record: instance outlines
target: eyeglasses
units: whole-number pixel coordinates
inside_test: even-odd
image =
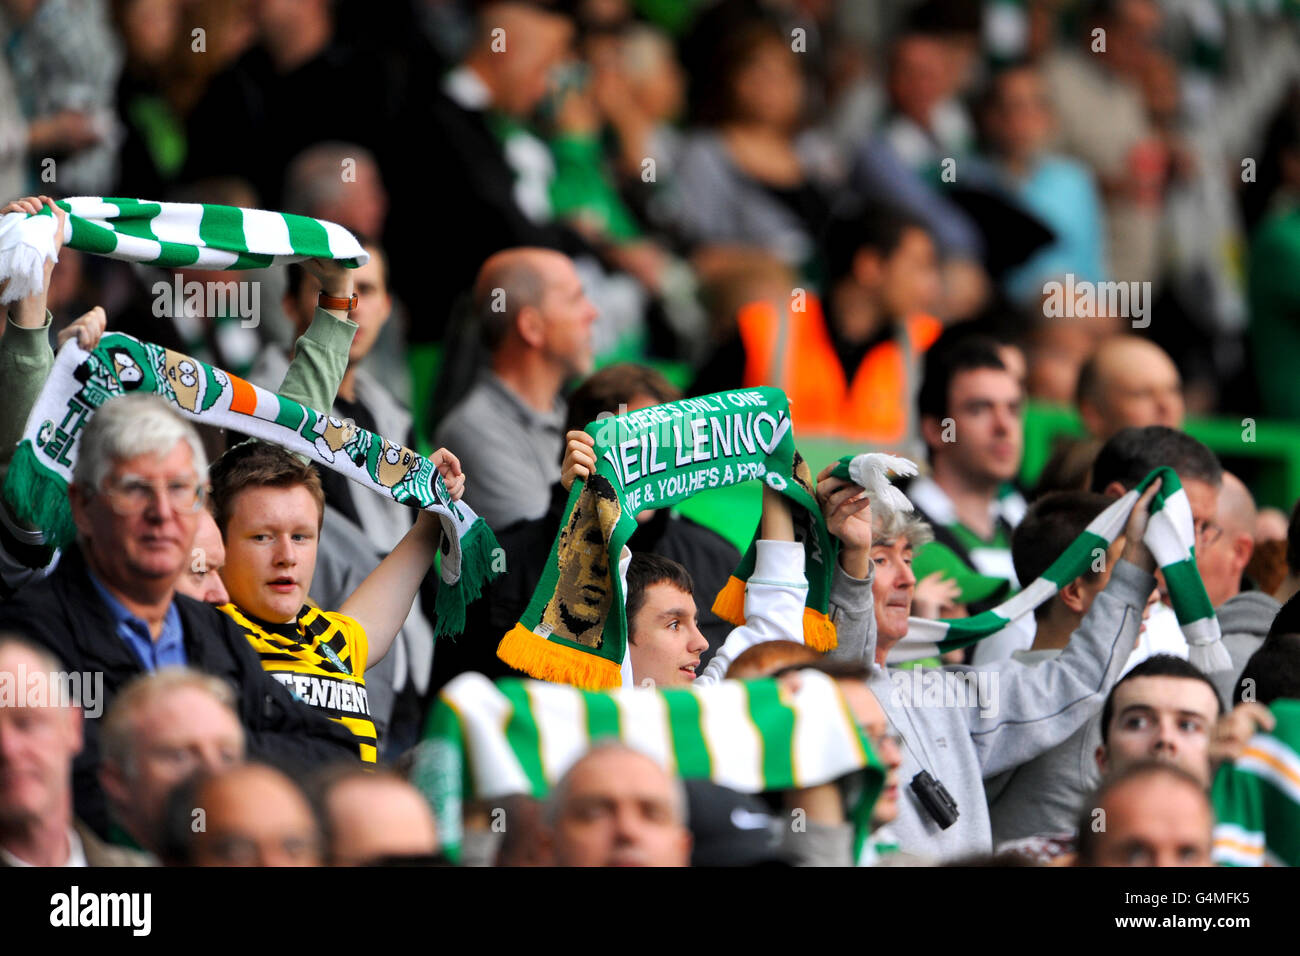
[[[1211,546],[1217,542],[1223,533],[1222,527],[1207,520],[1203,519],[1196,523],[1195,529],[1197,546],[1202,548]]]
[[[103,490],[103,494],[113,511],[120,516],[131,517],[139,515],[156,502],[161,501],[164,493],[171,508],[180,513],[196,513],[203,508],[208,490],[207,486],[191,480],[174,480],[167,483],[164,490],[160,491],[159,485],[134,476],[128,476],[115,483],[107,484]]]

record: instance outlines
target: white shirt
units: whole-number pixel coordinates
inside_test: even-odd
[[[68,829],[69,854],[67,860],[60,866],[65,867],[77,867],[84,868],[89,866],[85,855],[84,848],[79,836],[72,827]],[[34,865],[16,856],[0,846],[0,857],[9,867],[33,867]]]

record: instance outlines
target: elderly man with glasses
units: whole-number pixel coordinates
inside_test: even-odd
[[[187,666],[229,682],[236,689],[236,710],[247,734],[249,754],[300,769],[337,759],[355,759],[356,749],[347,730],[309,711],[263,671],[255,653],[230,620],[212,607],[177,592],[176,584],[189,566],[204,502],[208,463],[196,431],[155,396],[133,395],[111,400],[98,410],[83,432],[69,497],[77,532],[77,543],[65,550],[55,571],[0,607],[0,627],[26,635],[54,653],[71,671],[103,673],[105,703],[110,705],[119,688],[136,675],[171,666]],[[99,760],[99,722],[86,722],[86,742],[73,767],[76,815],[103,836],[110,822],[95,773]]]

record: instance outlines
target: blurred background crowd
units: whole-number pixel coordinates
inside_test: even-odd
[[[459,312],[479,264],[501,247],[539,245],[570,254],[599,313],[592,332],[597,363],[648,357],[700,392],[739,383],[746,357],[733,349],[739,307],[765,298],[787,308],[795,288],[826,303],[832,343],[848,364],[881,323],[839,301],[860,234],[839,224],[900,213],[924,227],[895,263],[888,235],[871,235],[883,265],[869,276],[895,314],[978,321],[1023,352],[1029,398],[1071,404],[1081,365],[1128,317],[1096,309],[1062,319],[1043,306],[1051,280],[1150,282],[1143,335],[1173,357],[1189,414],[1289,416],[1300,405],[1287,374],[1300,291],[1288,288],[1300,227],[1290,204],[1300,186],[1300,69],[1293,4],[1210,0],[933,0],[871,4],[810,0],[574,0],[496,7],[487,19],[471,0],[263,0],[3,0],[0,24],[0,194],[106,195],[228,202],[330,218],[384,245],[394,314],[370,360],[414,413],[422,440],[465,386],[464,375],[436,373],[471,368],[479,340]],[[218,316],[176,322],[184,344],[232,370],[247,370],[264,339],[287,345],[293,331],[275,295],[266,295],[257,329],[231,328]],[[121,263],[87,261],[63,270],[52,304],[57,322],[98,301],[113,315],[141,306],[141,279]]]

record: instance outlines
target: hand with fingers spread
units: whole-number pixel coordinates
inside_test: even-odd
[[[466,482],[466,478],[458,458],[445,448],[440,448],[430,456],[430,460],[438,470],[446,485],[449,493],[453,501],[460,500],[463,495]]]
[[[596,458],[594,452],[594,438],[583,430],[574,430],[566,433],[566,450],[562,466],[561,483],[566,492],[572,489],[573,482],[577,479],[587,480],[596,470]]]
[[[69,340],[75,337],[80,348],[88,352],[95,348],[106,329],[106,316],[102,306],[95,306],[58,333],[56,349],[61,347]]]
[[[56,205],[52,198],[43,195],[15,200],[0,208],[0,214],[20,212],[35,216],[43,208],[48,206],[52,209],[57,225],[54,236],[54,255],[46,259],[44,266],[44,279],[41,290],[9,305],[9,317],[17,326],[25,328],[39,328],[45,325],[46,300],[55,261],[63,244],[63,236],[66,220],[66,213]],[[7,276],[5,282],[0,285],[7,284]]]

